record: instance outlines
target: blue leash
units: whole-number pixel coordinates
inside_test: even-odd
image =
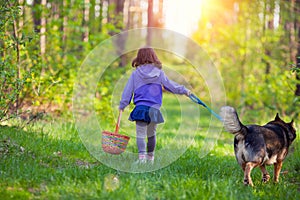
[[[221,121],[223,121],[221,117],[212,110],[202,101],[196,96],[193,94],[192,93],[189,97],[192,101],[203,106],[204,107],[212,114],[218,119]]]

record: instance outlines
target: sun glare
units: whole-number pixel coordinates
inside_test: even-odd
[[[200,19],[201,15],[201,9],[203,1],[204,0],[164,0],[165,23],[165,28],[178,32],[187,36],[190,36],[193,32],[197,30],[198,23]]]

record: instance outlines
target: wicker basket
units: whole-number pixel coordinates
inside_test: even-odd
[[[102,148],[104,152],[112,154],[120,154],[124,152],[127,146],[128,142],[130,138],[129,136],[123,135],[116,133],[109,132],[107,131],[103,131],[102,134]]]
[[[103,151],[112,154],[120,154],[124,152],[127,146],[128,142],[130,138],[129,136],[119,134],[118,132],[119,130],[122,112],[120,109],[115,131],[116,132],[103,131],[102,134],[102,147]]]

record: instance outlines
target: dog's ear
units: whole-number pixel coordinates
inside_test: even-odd
[[[280,115],[277,113],[275,119],[275,121],[280,121],[282,119],[278,116]]]
[[[292,127],[294,123],[294,122],[293,118],[292,121],[289,123]]]

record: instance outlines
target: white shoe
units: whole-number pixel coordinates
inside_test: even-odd
[[[147,162],[151,164],[154,164],[154,156],[152,155],[147,155],[146,158]]]
[[[138,164],[145,164],[147,162],[146,157],[146,155],[142,155],[144,154],[140,155],[139,154],[139,159],[134,163]]]

